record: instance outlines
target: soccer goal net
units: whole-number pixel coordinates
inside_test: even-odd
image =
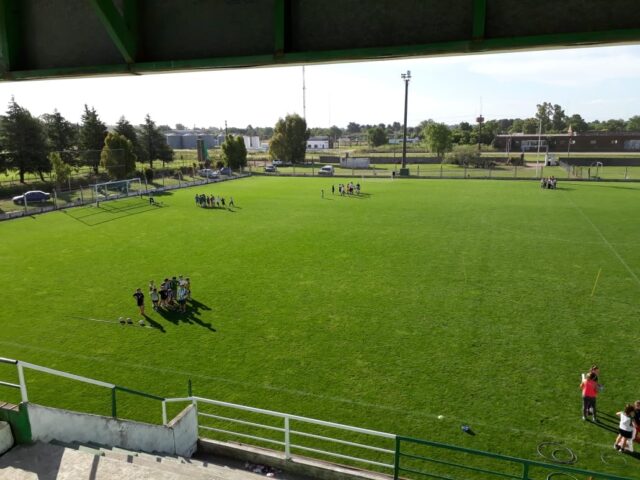
[[[94,189],[94,197],[96,203],[106,200],[114,200],[120,198],[124,198],[132,196],[141,196],[143,192],[142,184],[140,178],[134,178],[123,180],[106,182],[93,185]]]

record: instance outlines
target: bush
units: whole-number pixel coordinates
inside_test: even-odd
[[[152,168],[146,168],[144,171],[144,178],[146,178],[147,183],[152,183],[154,178],[154,172]]]
[[[445,155],[445,163],[453,164],[463,166],[477,163],[478,158],[478,154],[477,149],[474,145],[458,145],[453,148],[453,151],[449,152]]]

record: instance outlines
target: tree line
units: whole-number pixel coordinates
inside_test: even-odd
[[[173,160],[173,152],[167,143],[164,135],[148,114],[145,118],[145,123],[135,127],[122,115],[113,131],[109,132],[106,125],[100,118],[95,109],[85,105],[80,124],[75,124],[67,120],[55,109],[53,113],[35,117],[12,98],[5,115],[0,117],[0,171],[15,170],[23,184],[26,173],[38,174],[44,182],[44,174],[53,172],[58,182],[63,182],[70,174],[72,169],[82,166],[90,166],[96,175],[101,166],[114,178],[124,178],[136,171],[136,161],[148,163],[151,169],[155,161],[169,162]]]

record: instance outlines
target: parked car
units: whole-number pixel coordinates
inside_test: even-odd
[[[228,175],[228,176],[232,175],[232,169],[228,167],[225,167],[219,170],[219,174],[224,175]]]
[[[202,169],[198,171],[199,175],[206,178],[216,178],[220,175],[219,174],[218,172],[211,169]]]
[[[334,175],[334,167],[330,165],[325,165],[319,169],[318,174],[319,175],[331,176]]]
[[[272,164],[275,166],[282,166],[283,164],[284,163],[280,160],[276,160],[278,159],[274,160],[273,160]]]
[[[278,170],[277,169],[275,165],[268,165],[264,167],[264,171],[267,173],[274,173]]]
[[[13,203],[17,205],[24,205],[26,199],[26,204],[32,203],[45,202],[50,200],[50,194],[42,191],[27,191],[22,195],[16,196],[12,198]]]

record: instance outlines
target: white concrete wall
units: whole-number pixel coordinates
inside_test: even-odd
[[[155,452],[188,456],[195,452],[197,441],[197,419],[195,407],[190,405],[167,426],[149,424],[95,415],[85,414],[65,410],[46,407],[29,403],[28,410],[33,440],[47,442],[55,439],[64,442],[91,442],[151,453]]]
[[[6,422],[0,421],[0,455],[1,455],[10,449],[14,444],[14,440],[11,429],[10,425]]]

